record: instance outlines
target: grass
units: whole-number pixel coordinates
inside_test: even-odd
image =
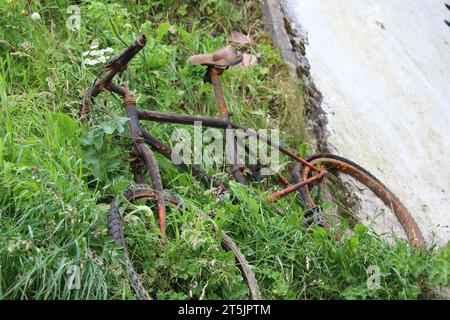
[[[303,153],[308,147],[303,121],[301,84],[289,80],[288,69],[264,32],[258,1],[218,0],[196,1],[81,1],[81,30],[72,33],[66,26],[68,1],[0,1],[0,245],[0,299],[134,299],[126,274],[121,267],[119,250],[107,233],[106,217],[110,201],[133,182],[128,163],[130,148],[121,103],[110,95],[103,94],[98,97],[90,125],[81,125],[77,120],[79,94],[93,82],[102,67],[82,65],[83,55],[95,38],[101,48],[112,47],[116,53],[143,31],[149,39],[147,47],[122,76],[136,92],[138,106],[146,109],[217,116],[212,88],[203,82],[204,68],[189,65],[186,60],[190,55],[214,50],[225,45],[230,31],[240,31],[251,36],[255,41],[242,49],[260,56],[259,64],[246,69],[232,68],[224,74],[225,97],[240,124],[258,128],[281,128],[282,142]],[[304,210],[292,195],[278,204],[287,214],[282,217],[275,214],[273,206],[263,201],[264,193],[254,188],[247,189],[231,182],[233,193],[217,199],[187,174],[183,174],[159,156],[158,161],[166,189],[180,195],[189,203],[215,216],[216,223],[236,240],[254,268],[264,299],[323,299],[338,298],[409,299],[432,298],[435,287],[448,285],[449,247],[425,251],[411,248],[400,239],[391,245],[358,224],[355,234],[339,242],[328,239],[320,228],[305,229],[300,226]],[[220,250],[220,240],[211,230],[211,226],[189,210],[182,212],[170,208],[167,219],[169,239],[163,248],[157,242],[159,235],[151,213],[154,208],[140,205],[127,219],[126,233],[132,257],[146,287],[159,299],[246,299],[246,287],[231,255]],[[173,125],[144,124],[150,132],[169,143]],[[377,266],[381,273],[379,289],[367,289],[369,266]],[[80,270],[80,289],[69,289],[74,266]],[[39,12],[41,19],[37,21],[31,19],[32,12]]]

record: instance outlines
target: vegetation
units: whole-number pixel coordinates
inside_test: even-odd
[[[195,114],[217,115],[212,88],[203,82],[204,68],[190,65],[186,60],[190,55],[212,51],[225,45],[230,31],[239,31],[252,37],[253,42],[240,49],[259,56],[259,63],[248,68],[232,67],[222,78],[229,107],[241,124],[259,128],[281,128],[282,142],[305,154],[307,150],[307,138],[304,133],[301,85],[289,80],[287,69],[263,28],[258,1],[233,0],[78,1],[81,12],[81,29],[73,32],[65,26],[70,14],[65,10],[73,3],[67,0],[45,1],[0,0],[0,299],[134,299],[127,274],[121,267],[119,250],[107,232],[106,216],[111,200],[133,182],[129,167],[131,147],[121,102],[111,95],[101,94],[97,100],[89,125],[82,125],[77,119],[79,96],[94,80],[103,66],[83,64],[83,52],[89,51],[93,41],[98,42],[99,49],[111,47],[116,54],[141,33],[145,33],[149,41],[142,54],[135,58],[120,80],[128,81],[140,108]],[[401,239],[391,245],[362,225],[356,225],[354,234],[339,242],[329,239],[321,228],[304,229],[301,225],[304,210],[293,195],[282,200],[278,205],[286,214],[279,217],[272,205],[263,201],[264,191],[229,183],[233,192],[218,199],[188,174],[181,173],[165,159],[157,157],[165,187],[214,217],[215,222],[235,240],[254,268],[264,299],[350,299],[354,298],[399,299],[431,298],[436,286],[448,286],[449,248],[424,250],[411,248]],[[134,263],[146,287],[159,299],[246,299],[247,288],[231,254],[220,249],[220,241],[208,222],[203,221],[192,211],[169,210],[167,220],[169,237],[163,247],[158,242],[159,234],[153,216],[154,208],[141,204],[126,215],[126,234]],[[169,143],[173,125],[146,123],[146,129]],[[380,288],[369,289],[367,283],[369,266],[377,266],[381,273]],[[78,267],[81,275],[81,289],[69,289],[68,283]],[[223,171],[218,177],[225,178]]]

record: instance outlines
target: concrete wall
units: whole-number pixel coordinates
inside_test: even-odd
[[[388,186],[404,203],[419,224],[428,242],[446,243],[450,238],[450,30],[443,19],[450,20],[450,11],[446,9],[442,0],[280,0],[283,10],[296,30],[307,39],[306,56],[310,65],[311,78],[323,97],[322,107],[327,117],[328,144],[334,152],[353,160],[369,170]]]

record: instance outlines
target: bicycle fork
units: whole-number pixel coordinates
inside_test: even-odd
[[[162,196],[163,192],[163,187],[159,171],[156,160],[152,151],[144,142],[143,132],[139,124],[138,112],[136,108],[136,102],[132,99],[130,91],[126,85],[119,86],[112,83],[110,83],[108,89],[122,96],[124,101],[124,107],[130,120],[130,129],[132,140],[135,146],[135,153],[143,157],[151,178],[153,187],[158,193],[157,201],[158,211],[159,227],[161,231],[161,239],[163,242],[166,232],[166,206],[164,197]],[[142,174],[140,171],[138,160],[134,160],[131,164],[136,183],[143,182]]]

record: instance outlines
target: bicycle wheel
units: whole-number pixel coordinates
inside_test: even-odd
[[[124,262],[124,268],[128,271],[133,289],[139,299],[152,299],[148,293],[133,266],[126,244],[123,228],[124,224],[120,211],[119,196],[112,203],[109,211],[108,220],[109,231],[116,243],[122,247]],[[249,298],[253,300],[260,300],[260,291],[254,274],[245,257],[231,238],[220,230],[213,220],[202,211],[196,210],[197,214],[211,222],[215,231],[221,233],[222,248],[232,251],[237,261],[237,265],[243,274],[249,288]],[[167,202],[180,208],[184,207],[182,200],[173,194],[166,192],[162,194],[158,192],[146,185],[136,185],[125,190],[121,195],[130,203],[140,200],[157,200],[159,196],[163,196]]]
[[[358,200],[355,201],[351,200],[351,186],[356,187],[362,192],[369,192],[368,196],[372,198],[379,198],[379,205],[383,206],[378,217],[385,219],[384,215],[390,215],[392,219],[390,222],[393,225],[399,223],[404,231],[411,244],[415,246],[423,242],[423,236],[416,222],[402,203],[389,189],[374,176],[362,167],[349,160],[342,157],[330,154],[319,154],[309,158],[306,160],[316,166],[324,167],[328,172],[317,186],[305,186],[298,191],[305,204],[310,208],[314,208],[316,202],[331,202],[330,206],[335,211],[328,214],[324,213],[324,217],[329,225],[335,225],[344,218],[347,221],[360,222],[361,218],[361,214],[354,214],[349,208],[354,207]],[[294,182],[303,181],[310,177],[313,173],[311,169],[307,167],[302,168],[297,165],[293,173],[293,178]],[[386,229],[385,225],[382,229]]]

